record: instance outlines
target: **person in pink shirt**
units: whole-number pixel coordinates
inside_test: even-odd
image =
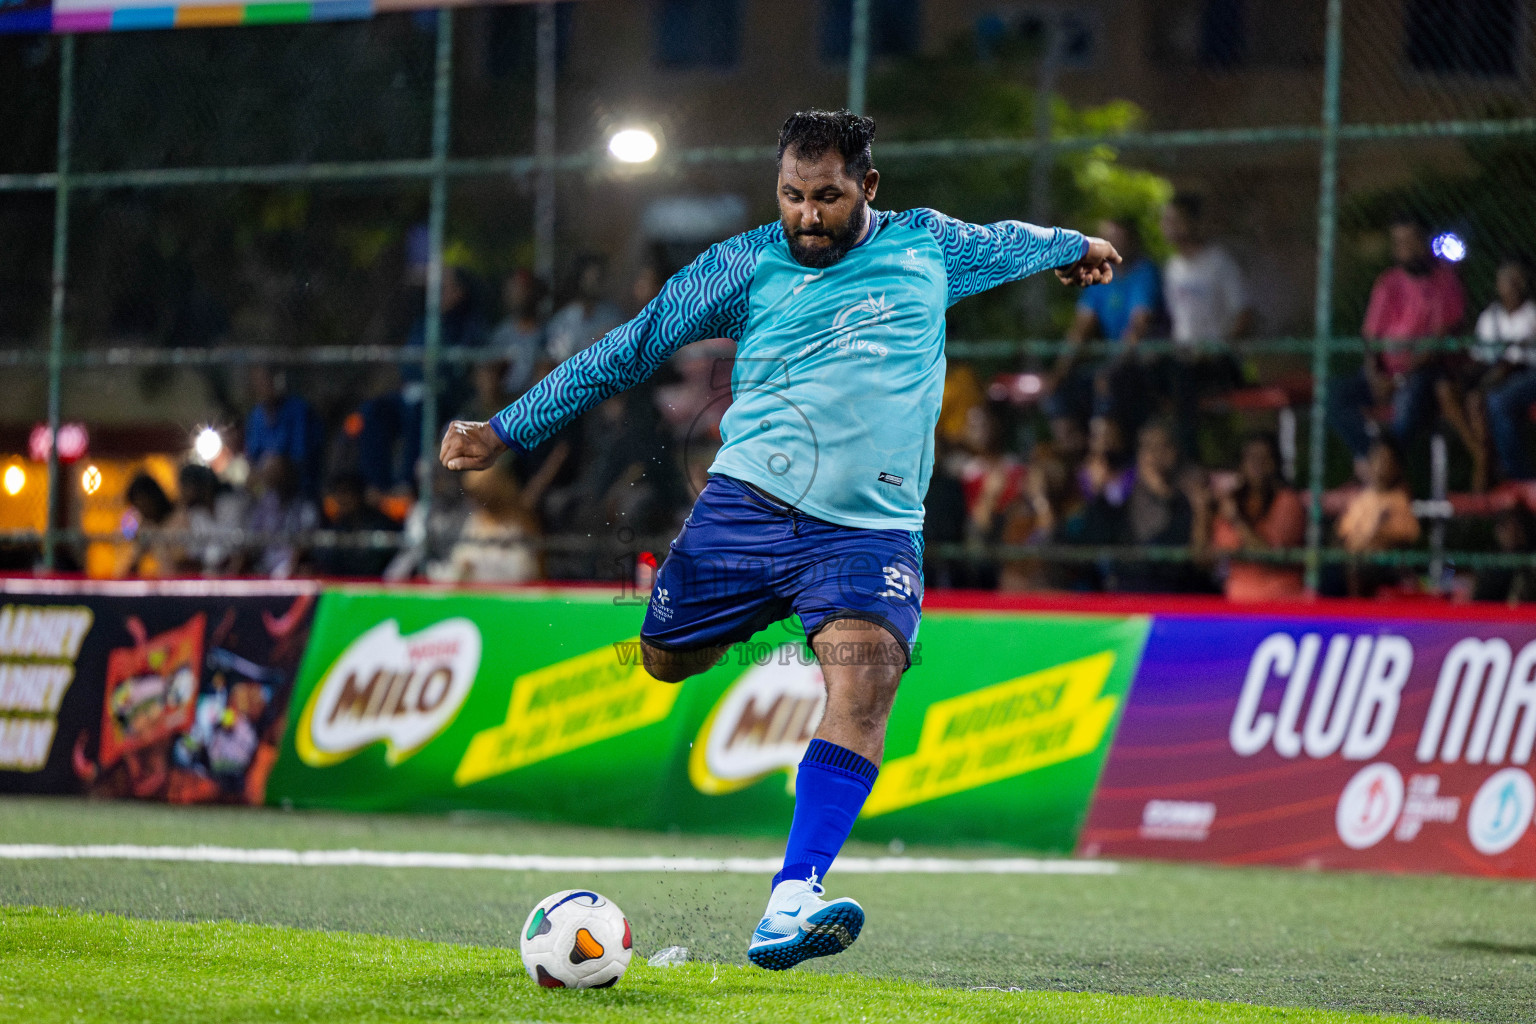
[[[1391,434],[1404,443],[1432,412],[1443,362],[1438,353],[1418,351],[1414,343],[1454,334],[1462,323],[1466,305],[1464,289],[1452,268],[1432,255],[1426,225],[1413,214],[1397,217],[1389,227],[1394,266],[1380,274],[1373,287],[1362,332],[1367,352],[1361,372],[1329,381],[1328,424],[1350,449],[1361,465],[1372,445],[1366,417],[1369,408],[1389,402],[1392,407]]]

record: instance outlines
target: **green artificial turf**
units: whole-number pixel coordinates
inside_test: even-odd
[[[543,991],[529,980],[513,950],[231,923],[180,924],[38,908],[0,910],[0,1020],[33,1022],[196,1024],[266,1020],[321,1022],[402,1021],[620,1021],[630,1024],[681,1021],[799,1022],[900,1021],[953,1023],[1030,1021],[1042,1024],[1344,1024],[1408,1020],[1314,1010],[1269,1008],[1145,997],[943,989],[908,981],[801,973],[773,974],[735,965],[697,964],[665,969],[636,964],[613,990]]]
[[[857,944],[843,955],[809,963],[772,984],[813,985],[835,974],[856,993],[869,980],[930,983],[953,990],[975,986],[1185,998],[1507,1024],[1536,1023],[1536,885],[1463,878],[1386,876],[1131,863],[1112,876],[951,876],[830,874],[831,892],[860,899],[869,921]],[[537,898],[566,887],[594,888],[615,900],[633,921],[639,957],[679,944],[732,979],[744,961],[745,943],[767,896],[767,879],[746,875],[518,873],[498,871],[83,861],[0,861],[0,904],[62,907],[181,922],[232,921],[515,950],[516,930]],[[566,828],[496,818],[359,815],[238,809],[180,808],[43,799],[0,799],[0,843],[120,843],[609,855],[773,856],[781,850],[772,842]],[[1224,1008],[1211,1017],[1147,1016],[1148,1021],[1280,1019],[1239,1017],[1240,1008]],[[909,849],[907,853],[997,857],[1017,851]],[[303,1019],[265,1007],[261,1019]],[[850,854],[885,853],[884,847],[853,847]],[[1084,1020],[1122,1020],[1086,1009]]]

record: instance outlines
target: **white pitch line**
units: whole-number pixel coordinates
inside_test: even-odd
[[[778,858],[617,857],[477,854],[419,851],[415,852],[350,849],[307,850],[189,846],[0,844],[0,860],[136,860],[314,867],[352,866],[571,873],[643,872],[772,874],[782,865]],[[885,874],[1105,875],[1117,873],[1120,865],[1109,861],[882,857],[876,858],[844,857],[835,862],[838,873]]]

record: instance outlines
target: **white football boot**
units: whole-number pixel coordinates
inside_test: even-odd
[[[807,959],[840,953],[854,942],[862,929],[865,917],[862,907],[852,899],[844,898],[827,901],[821,898],[826,893],[813,874],[810,879],[785,879],[774,888],[763,917],[753,934],[747,956],[755,965],[768,970],[785,970]]]

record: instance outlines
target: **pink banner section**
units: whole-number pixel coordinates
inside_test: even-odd
[[[1433,620],[1287,613],[1283,615],[1157,614],[1079,849],[1085,856],[1126,856],[1312,867],[1536,877],[1536,787],[1531,764],[1536,737],[1536,622],[1527,617],[1495,622],[1464,615]]]

